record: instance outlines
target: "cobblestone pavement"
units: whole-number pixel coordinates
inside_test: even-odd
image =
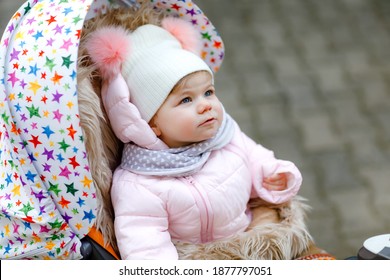
[[[277,157],[293,161],[302,170],[304,181],[300,194],[307,198],[312,208],[308,218],[309,228],[318,245],[324,248],[340,259],[355,255],[365,239],[371,236],[390,232],[390,20],[390,2],[386,0],[243,0],[237,1],[215,0],[197,0],[196,2],[213,22],[224,40],[226,51],[225,61],[216,77],[217,90],[227,109],[249,135],[265,146],[275,151]]]
[[[390,232],[390,25],[390,0],[242,0],[195,0],[213,22],[221,34],[226,48],[226,56],[220,72],[216,76],[217,91],[227,110],[237,121],[245,132],[255,140],[274,151],[277,157],[295,162],[302,172],[305,179],[300,194],[307,198],[312,209],[308,217],[309,228],[318,245],[342,259],[356,254],[365,239],[371,236]],[[15,9],[22,1],[2,0],[0,4],[0,17],[2,30]]]

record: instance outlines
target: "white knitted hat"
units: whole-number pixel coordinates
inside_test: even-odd
[[[209,72],[213,75],[211,70],[207,64],[196,54],[189,50],[185,49],[185,42],[180,42],[181,38],[177,38],[174,31],[169,32],[164,28],[148,24],[138,28],[130,34],[131,46],[131,53],[125,60],[122,65],[122,74],[130,90],[130,100],[138,109],[143,119],[148,123],[163,103],[177,82],[185,76],[196,71],[205,70]],[[191,33],[196,35],[200,36],[200,33]],[[177,21],[173,24],[177,25]]]
[[[189,22],[176,18],[165,18],[162,22],[162,27],[149,24],[141,26],[131,33],[120,27],[108,27],[95,31],[90,37],[86,44],[92,59],[101,71],[103,79],[113,85],[114,77],[122,76],[127,86],[129,100],[138,110],[142,119],[148,123],[158,110],[178,81],[189,74],[202,70],[207,71],[213,76],[212,71],[200,56],[201,50],[201,35]],[[115,103],[120,94],[111,93],[103,100],[105,105]],[[112,122],[119,121],[115,118]],[[118,130],[116,134],[122,134]]]

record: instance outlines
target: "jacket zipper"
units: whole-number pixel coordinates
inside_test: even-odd
[[[209,242],[213,240],[212,231],[213,217],[213,213],[212,208],[210,202],[207,197],[207,196],[197,184],[193,178],[189,176],[185,177],[187,182],[191,185],[190,189],[200,212],[201,230],[201,243],[205,243]]]

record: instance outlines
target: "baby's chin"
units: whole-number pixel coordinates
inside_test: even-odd
[[[211,131],[208,135],[207,133],[202,139],[204,139],[197,142],[201,142],[209,140],[215,137],[218,131],[218,128],[217,130],[211,133]]]

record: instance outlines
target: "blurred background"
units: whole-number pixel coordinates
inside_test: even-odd
[[[307,198],[312,209],[308,216],[308,226],[318,245],[341,259],[355,255],[366,239],[375,235],[390,233],[390,16],[390,0],[253,0],[194,0],[213,22],[224,40],[226,55],[220,71],[216,76],[217,93],[227,109],[249,136],[266,147],[275,151],[277,157],[295,162],[302,173],[304,179],[300,194]],[[0,0],[0,29],[4,30],[9,19],[24,0]]]

